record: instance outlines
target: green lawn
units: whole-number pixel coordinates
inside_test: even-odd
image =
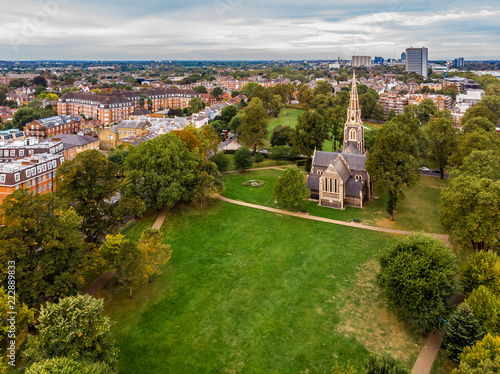
[[[290,165],[296,163],[293,161],[283,160],[278,162],[278,165],[276,161],[269,159],[265,159],[263,162],[259,163],[255,163],[250,167],[253,168],[262,168],[266,167],[277,166]],[[233,162],[234,156],[234,154],[225,154],[225,155],[229,160],[228,172],[229,171],[237,170],[236,169]]]
[[[299,109],[287,108],[283,108],[277,117],[268,117],[268,128],[267,126],[268,132],[268,140],[270,140],[271,134],[274,128],[279,125],[287,125],[294,129],[297,124],[297,119],[300,115],[304,113],[304,111]]]
[[[389,221],[385,209],[387,198],[387,193],[381,193],[378,199],[372,199],[364,209],[347,207],[344,211],[318,206],[317,202],[308,201],[304,209],[310,214],[322,217],[346,221],[360,218],[363,223],[381,227],[441,234],[445,233],[440,223],[438,209],[441,188],[446,186],[447,181],[434,177],[422,176],[415,187],[405,190],[406,198],[399,200],[394,222]],[[266,206],[275,207],[272,189],[281,172],[277,170],[263,170],[231,174],[227,174],[223,177],[227,188],[224,196],[229,198]],[[261,188],[242,187],[242,183],[250,179],[266,180],[266,185]]]
[[[173,254],[162,275],[154,278],[154,282],[140,287],[131,301],[125,292],[117,293],[104,289],[105,311],[116,323],[112,331],[120,349],[119,362],[120,373],[329,373],[334,361],[351,362],[360,370],[369,349],[388,350],[411,368],[424,340],[405,330],[405,325],[387,312],[374,283],[374,259],[379,250],[390,245],[395,237],[386,234],[339,226],[270,213],[217,201],[202,212],[185,205],[173,209],[163,227],[166,242],[172,246]],[[131,229],[125,233],[135,239],[138,234]],[[366,284],[375,289],[367,292]],[[148,226],[139,222],[135,227]]]

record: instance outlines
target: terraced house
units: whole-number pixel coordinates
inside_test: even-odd
[[[58,115],[83,115],[88,118],[91,117],[100,121],[105,125],[128,119],[131,113],[140,108],[139,101],[141,95],[145,95],[151,99],[151,107],[146,108],[153,112],[163,109],[172,108],[183,108],[188,107],[191,99],[195,97],[202,97],[200,93],[192,90],[177,89],[171,88],[163,89],[159,88],[140,91],[114,90],[107,94],[100,94],[76,92],[66,94],[59,98],[58,103]],[[146,100],[145,106],[149,106]]]

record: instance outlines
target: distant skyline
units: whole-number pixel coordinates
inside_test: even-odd
[[[196,0],[181,2],[166,0],[152,0],[145,2],[122,0],[99,1],[95,0],[23,0],[22,6],[14,1],[1,5],[2,21],[0,25],[0,60],[254,60],[277,60],[350,59],[352,55],[365,55],[398,58],[407,47],[428,47],[430,60],[451,59],[463,56],[466,60],[500,59],[500,6],[492,6],[491,1],[477,0],[473,2],[458,0],[427,1],[405,0],[352,0],[348,2],[283,0],[246,2],[242,0]]]

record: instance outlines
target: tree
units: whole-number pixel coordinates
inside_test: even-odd
[[[145,105],[145,102],[147,102],[149,98],[146,94],[140,94],[138,100],[138,104],[139,108],[143,109]]]
[[[369,151],[371,149],[375,142],[378,132],[377,128],[372,130],[368,131],[365,130],[364,133],[365,148]]]
[[[430,154],[431,157],[437,164],[441,174],[441,179],[444,179],[444,170],[448,164],[448,160],[452,153],[455,151],[457,142],[457,132],[453,125],[453,120],[448,118],[437,118],[429,123],[426,127],[425,130],[428,137],[428,142]]]
[[[469,155],[474,151],[478,150],[483,151],[488,151],[495,154],[500,154],[500,140],[498,134],[486,131],[482,129],[478,129],[459,137],[457,143],[457,150],[451,155],[451,160],[455,165],[459,167],[463,165],[463,159]]]
[[[272,146],[285,146],[289,144],[292,131],[291,127],[287,125],[277,125],[273,130],[271,135],[271,139],[270,141]]]
[[[274,117],[278,117],[278,116],[281,111],[283,107],[281,96],[277,95],[274,95],[274,96],[271,103],[271,110]]]
[[[314,107],[314,96],[312,90],[311,90],[307,88],[302,94],[299,99],[299,101],[301,105],[303,110],[308,111],[313,109]]]
[[[271,150],[271,153],[269,157],[273,160],[276,160],[276,164],[278,165],[280,161],[284,159],[286,155],[285,152],[284,146],[273,146]]]
[[[265,158],[263,154],[259,153],[257,153],[254,157],[254,162],[258,164],[259,164],[265,160]]]
[[[485,286],[480,286],[473,290],[466,300],[472,310],[475,317],[483,329],[487,333],[500,333],[500,299]]]
[[[366,165],[368,171],[377,184],[389,192],[389,199],[387,205],[387,210],[391,220],[394,220],[394,213],[398,199],[404,197],[403,187],[412,187],[418,179],[419,175],[419,159],[418,140],[416,134],[419,130],[415,128],[415,121],[409,121],[405,115],[395,118],[386,124],[378,131],[375,142],[367,158]]]
[[[384,355],[379,355],[373,352],[371,352],[365,361],[364,366],[364,374],[410,374],[410,372],[404,365],[394,358],[386,354]]]
[[[197,149],[190,151],[183,141],[173,134],[166,134],[159,137],[140,144],[132,149],[125,163],[125,176],[128,181],[127,195],[132,196],[140,196],[148,207],[160,209],[166,206],[172,207],[176,201],[181,199],[188,201],[190,192],[196,183],[198,168],[202,161],[202,157]]]
[[[241,119],[241,132],[240,139],[243,144],[252,149],[254,154],[256,153],[257,147],[265,144],[267,132],[267,122],[266,120],[267,116],[266,111],[261,101],[257,98],[253,98],[248,106],[245,108],[244,113]]]
[[[95,363],[87,360],[85,361],[78,361],[72,358],[66,357],[56,357],[49,359],[45,359],[35,363],[26,370],[26,374],[42,374],[53,373],[76,374],[113,374],[117,372],[105,364],[100,362]]]
[[[56,194],[69,201],[77,213],[82,217],[81,230],[87,242],[97,243],[104,238],[105,234],[116,227],[117,222],[113,214],[114,205],[109,201],[118,191],[120,183],[118,177],[122,175],[120,166],[107,160],[103,154],[96,150],[90,150],[78,154],[73,160],[66,161],[57,169]]]
[[[497,373],[500,362],[500,336],[492,336],[491,334],[487,334],[481,341],[472,346],[465,347],[463,351],[459,356],[460,360],[460,364],[458,368],[453,371],[453,374],[472,374]]]
[[[488,120],[496,124],[498,123],[499,117],[493,112],[489,109],[481,102],[479,102],[468,109],[462,118],[461,123],[463,124],[467,123],[470,119],[480,117],[486,118]]]
[[[229,129],[235,133],[236,134],[240,134],[241,132],[241,123],[242,115],[235,115],[237,116],[233,117],[229,123]]]
[[[124,164],[127,156],[128,156],[130,150],[126,149],[122,149],[118,148],[111,150],[108,154],[108,161],[113,162],[123,167]]]
[[[478,251],[473,254],[464,265],[461,274],[460,282],[463,290],[462,293],[466,298],[475,289],[483,285],[496,294],[500,294],[500,260],[495,252],[491,251]]]
[[[204,109],[205,109],[205,104],[202,98],[198,97],[195,97],[191,99],[189,103],[189,110],[191,113],[197,113]]]
[[[384,118],[384,110],[383,106],[379,103],[378,104],[377,102],[372,111],[372,118],[378,122],[381,122]]]
[[[313,112],[306,112],[298,117],[297,127],[293,131],[290,140],[291,144],[299,151],[309,157],[311,157],[315,149],[321,150],[324,142],[328,137],[327,129],[324,118],[317,111]]]
[[[168,262],[171,257],[172,251],[169,245],[165,244],[162,244],[163,239],[163,235],[160,230],[151,228],[144,230],[139,241],[138,246],[139,249],[142,253],[145,269],[145,274],[149,282],[151,282],[151,276],[155,274],[161,274],[161,267]],[[206,166],[202,172],[203,173],[207,168]],[[217,173],[217,170],[211,171]]]
[[[488,109],[494,113],[499,117],[500,117],[500,96],[498,95],[488,95],[483,97],[481,101]]]
[[[461,175],[466,175],[473,176],[477,178],[486,178],[494,180],[500,180],[500,155],[487,151],[473,151],[466,157],[465,157],[461,166],[453,169],[452,174],[453,177],[457,177]]]
[[[222,175],[219,171],[216,164],[211,161],[204,161],[201,167],[198,175],[196,184],[192,191],[191,198],[193,202],[202,208],[206,204],[214,200],[216,196],[223,193],[225,189],[222,179]]]
[[[390,109],[387,114],[386,116],[386,120],[388,121],[392,120],[395,116],[396,118],[396,114],[394,110],[394,109]]]
[[[344,125],[346,121],[346,117],[347,109],[337,104],[334,108],[329,108],[326,112],[325,118],[325,122],[329,135],[329,139],[332,140],[332,152],[336,149],[338,143],[339,145],[343,142],[344,130]]]
[[[283,172],[276,182],[273,191],[277,204],[284,208],[291,208],[296,209],[303,206],[310,196],[310,191],[307,187],[304,175],[297,167],[287,167]]]
[[[499,243],[500,217],[500,181],[496,181],[486,178],[479,178],[472,176],[462,175],[451,179],[450,183],[441,193],[441,202],[439,209],[441,223],[456,243],[464,247],[472,246],[475,250],[483,250],[496,247]]]
[[[206,87],[199,85],[201,86],[198,86],[192,89],[195,91],[199,93],[206,94],[209,92],[207,91]]]
[[[479,323],[476,319],[471,309],[467,303],[463,301],[450,317],[443,333],[443,343],[447,350],[450,358],[455,362],[459,362],[458,356],[460,355],[465,347],[474,345],[476,343],[482,338],[484,334]]]
[[[37,306],[42,302],[44,297],[57,299],[69,295],[77,293],[83,285],[83,272],[86,260],[91,255],[83,244],[79,230],[81,218],[76,214],[73,208],[68,208],[67,204],[59,199],[52,193],[32,195],[27,189],[19,189],[5,198],[0,208],[0,220],[3,224],[0,228],[0,257],[1,269],[6,290],[8,285],[7,280],[9,261],[15,261],[16,267],[16,282],[18,303],[24,303],[30,307]]]
[[[41,307],[38,329],[38,335],[29,335],[25,354],[30,360],[38,361],[61,357],[68,357],[80,361],[86,361],[105,364],[114,369],[117,365],[117,350],[114,343],[111,339],[111,330],[112,323],[108,317],[102,315],[103,307],[103,299],[95,299],[88,295],[79,295],[63,298],[57,303],[48,303]]]
[[[201,127],[197,133],[199,137],[206,154],[214,153],[218,152],[219,147],[220,143],[220,137],[216,132],[213,126],[209,124],[206,124]]]
[[[215,87],[210,93],[213,98],[219,99],[224,93],[223,89],[220,87]]]
[[[315,89],[314,90],[314,95],[326,95],[328,96],[332,94],[333,90],[333,88],[331,84],[325,81],[318,81]]]
[[[15,271],[11,270],[10,277],[11,283],[7,285],[7,289],[0,285],[0,312],[2,316],[2,324],[0,328],[1,337],[0,338],[0,346],[4,347],[6,342],[10,340],[15,340],[15,338],[25,326],[32,325],[35,321],[35,317],[34,317],[36,310],[28,307],[26,304],[17,302],[13,307],[9,302],[9,295],[7,291],[11,291],[15,290],[15,284],[11,282],[16,277]],[[15,330],[11,332],[9,325],[6,320],[9,316],[9,312],[15,312]],[[10,300],[12,303],[12,298]]]
[[[234,153],[233,163],[236,169],[240,169],[244,171],[244,170],[249,168],[251,167],[253,163],[252,152],[249,148],[245,147],[241,147]]]
[[[480,129],[485,130],[483,131],[495,133],[496,131],[496,127],[494,123],[487,119],[483,117],[474,117],[465,122],[463,126],[462,125],[462,130],[464,134],[471,133]]]
[[[440,319],[447,314],[449,300],[455,293],[455,280],[457,272],[455,264],[455,257],[445,245],[439,240],[419,234],[409,236],[399,240],[383,253],[380,258],[381,269],[377,275],[377,283],[382,289],[383,295],[387,302],[389,308],[399,315],[404,317],[413,323],[423,332],[427,332],[438,327]]]
[[[226,107],[221,110],[221,118],[224,123],[225,123],[225,126],[228,126],[233,118],[238,114],[238,110],[235,105],[231,105]]]
[[[359,104],[361,109],[362,115],[363,118],[367,118],[372,117],[373,110],[374,110],[377,104],[378,94],[374,94],[371,92],[366,92],[366,93],[359,95]]]
[[[26,125],[31,122],[38,119],[42,118],[39,111],[33,108],[25,106],[18,109],[14,114],[12,118],[12,125],[16,128],[22,129]]]
[[[205,154],[203,146],[197,134],[196,129],[190,128],[185,128],[181,130],[170,131],[182,140],[186,145],[190,151],[195,150],[195,149],[199,151],[201,155]]]
[[[210,158],[209,160],[214,163],[215,163],[217,167],[220,172],[227,171],[229,167],[229,159],[225,156],[223,152],[219,152],[211,157]]]

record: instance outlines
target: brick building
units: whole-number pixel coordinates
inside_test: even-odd
[[[10,142],[4,142],[4,144],[0,144],[0,162],[9,162],[34,155],[47,154],[63,154],[63,143],[60,141],[50,141],[48,140],[40,142],[37,138],[27,138],[27,139]]]
[[[406,96],[399,95],[395,93],[389,93],[380,95],[379,101],[381,105],[382,105],[384,109],[384,113],[387,114],[390,110],[394,110],[396,114],[402,114],[404,111],[404,107],[408,105],[408,97]]]
[[[67,115],[63,116],[57,116],[33,121],[29,123],[24,127],[24,131],[27,136],[35,137],[39,139],[45,139],[51,136],[62,134],[75,134],[79,129],[83,118],[73,115]]]
[[[64,161],[64,156],[60,154],[46,154],[32,155],[32,156],[6,163],[0,163],[0,205],[4,198],[19,188],[27,188],[33,193],[46,193],[54,190],[54,183],[56,176],[56,170]]]
[[[418,105],[424,100],[429,99],[433,101],[436,106],[440,111],[449,110],[451,111],[453,108],[453,100],[450,96],[444,95],[428,95],[420,94],[418,95],[411,95],[408,101],[408,105]]]
[[[195,97],[202,97],[200,93],[192,90],[188,90],[169,88],[159,88],[142,91],[113,90],[108,94],[99,94],[75,92],[66,94],[59,98],[57,111],[59,115],[82,115],[100,120],[104,124],[108,124],[128,119],[131,113],[139,108],[139,101],[140,95],[147,95],[151,100],[151,107],[146,109],[155,112],[161,109],[174,108],[187,108],[191,99]],[[149,105],[146,100],[145,107]]]

